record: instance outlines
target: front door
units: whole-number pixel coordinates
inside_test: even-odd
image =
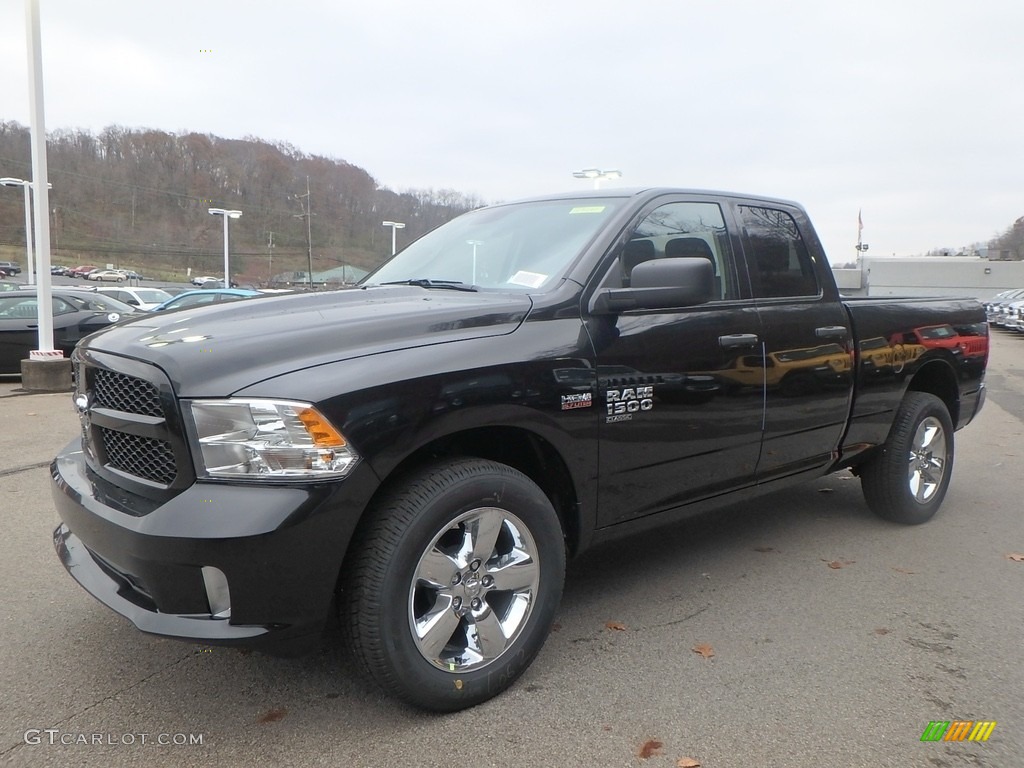
[[[764,369],[745,370],[744,361],[759,347],[761,330],[757,309],[748,291],[746,274],[738,271],[733,256],[738,240],[727,229],[719,203],[686,194],[653,202],[610,255],[603,287],[627,287],[633,266],[648,259],[700,256],[712,260],[715,268],[715,297],[709,304],[675,309],[635,310],[587,318],[586,323],[596,350],[600,426],[599,525],[605,526],[663,511],[754,481],[761,441]]]

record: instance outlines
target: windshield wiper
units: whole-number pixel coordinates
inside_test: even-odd
[[[381,285],[407,285],[433,289],[432,288],[473,292],[477,292],[477,288],[471,285],[468,285],[460,281],[430,279],[422,278],[381,283]]]

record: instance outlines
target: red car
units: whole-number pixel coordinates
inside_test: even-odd
[[[988,354],[988,339],[984,336],[966,336],[962,335],[950,325],[944,324],[917,328],[893,337],[893,343],[918,344],[929,349],[941,349],[958,350],[966,356],[975,356]]]
[[[78,278],[84,278],[88,273],[97,269],[96,265],[83,265],[81,266],[74,267],[67,271],[67,276]]]

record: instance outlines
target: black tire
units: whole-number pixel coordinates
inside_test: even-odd
[[[870,509],[880,517],[897,523],[911,525],[925,523],[933,517],[941,505],[949,484],[954,462],[954,434],[950,416],[945,404],[937,396],[922,392],[908,392],[899,408],[885,445],[861,470],[862,489]]]
[[[339,595],[341,620],[350,645],[372,679],[386,691],[415,706],[432,711],[449,712],[474,706],[504,691],[531,664],[549,634],[562,594],[565,566],[565,545],[560,521],[548,498],[529,478],[513,468],[490,461],[465,458],[431,465],[401,480],[374,505],[350,548]]]

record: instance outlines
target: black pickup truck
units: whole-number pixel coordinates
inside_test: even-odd
[[[554,196],[484,208],[455,219],[410,245],[351,290],[265,298],[144,317],[91,335],[74,352],[75,401],[82,431],[52,462],[52,491],[62,521],[53,538],[67,572],[94,596],[146,632],[200,643],[246,645],[285,655],[315,648],[329,619],[338,616],[355,658],[384,689],[419,707],[447,712],[480,703],[508,687],[538,654],[558,609],[567,558],[601,541],[755,497],[796,482],[848,468],[860,476],[869,507],[891,522],[921,524],[937,513],[951,478],[955,431],[970,422],[984,403],[988,337],[982,306],[968,299],[841,299],[817,237],[801,206],[774,199],[688,190],[657,189]]]

